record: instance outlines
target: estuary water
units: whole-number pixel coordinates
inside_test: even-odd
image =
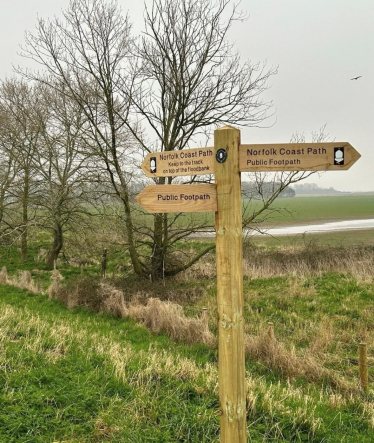
[[[355,220],[343,221],[331,222],[318,224],[300,225],[283,227],[279,227],[269,228],[264,234],[258,233],[253,233],[253,235],[262,235],[283,236],[300,234],[307,233],[325,232],[338,231],[357,230],[364,229],[374,229],[374,219],[363,219],[361,220]]]

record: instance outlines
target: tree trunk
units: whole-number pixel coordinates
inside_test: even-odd
[[[165,257],[163,243],[163,214],[155,214],[154,219],[154,231],[153,233],[154,237],[154,241],[152,254],[151,259],[151,277],[153,281],[163,278],[164,265],[164,261]]]
[[[21,244],[21,259],[24,263],[27,259],[28,255],[28,209],[29,187],[29,172],[27,168],[25,170],[24,186],[22,198],[22,221]]]
[[[106,278],[107,259],[107,249],[104,249],[102,258],[101,267],[101,278],[104,279]]]
[[[59,226],[55,228],[54,233],[53,244],[51,249],[48,253],[46,260],[46,265],[51,268],[53,268],[55,263],[55,261],[57,261],[58,256],[63,246],[63,233],[62,228]]]

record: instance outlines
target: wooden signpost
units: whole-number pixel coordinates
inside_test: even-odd
[[[347,170],[360,158],[360,154],[347,142],[328,142],[324,143],[296,143],[274,144],[247,144],[239,146],[239,172],[247,172],[256,171],[260,172],[273,171],[324,170],[324,171]],[[213,174],[215,170],[214,148],[197,148],[187,150],[148,154],[142,163],[142,169],[148,177],[156,177]]]
[[[214,158],[213,156],[214,148],[206,147],[186,150],[166,152],[149,153],[145,158],[141,166],[147,177],[159,177],[178,176],[193,175],[210,174],[214,172]]]
[[[217,198],[216,185],[212,184],[186,185],[177,185],[150,185],[144,188],[137,196],[136,201],[145,209],[150,213],[186,212],[202,212],[217,211]]]
[[[218,327],[219,343],[219,364],[220,438],[221,443],[247,443],[245,372],[242,258],[242,224],[241,171],[284,171],[307,170],[348,170],[361,155],[347,142],[250,145],[240,145],[240,130],[227,126],[214,131],[214,148],[200,148],[181,151],[148,154],[141,166],[147,176],[154,177],[211,174],[215,173],[215,185],[149,185],[138,195],[137,200],[149,213],[215,211],[217,282]]]
[[[329,142],[325,143],[311,143],[277,144],[241,145],[239,155],[240,170],[243,172],[248,171],[273,171],[326,170],[347,170],[360,158],[360,154],[347,142]]]

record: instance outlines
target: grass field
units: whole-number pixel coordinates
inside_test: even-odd
[[[371,195],[320,196],[297,198],[278,198],[273,204],[270,209],[265,212],[266,216],[265,222],[260,226],[265,227],[294,225],[298,224],[319,223],[334,221],[374,218],[374,194]],[[196,220],[203,224],[214,226],[214,213],[196,213],[194,214],[183,214],[178,221],[180,226],[184,226],[192,220]],[[250,202],[243,200],[243,217],[249,216],[262,207],[261,202],[254,200]],[[151,222],[153,216],[143,216]]]
[[[0,288],[0,443],[68,443],[219,442],[219,416],[216,336],[217,332],[215,256],[213,251],[192,268],[172,279],[154,283],[127,277],[117,267],[124,260],[119,250],[109,252],[108,279],[100,282],[100,261],[90,261],[81,269],[60,261],[58,266],[63,278],[54,296],[60,300],[47,298],[53,275],[36,257],[44,242],[40,239],[30,246],[29,261],[22,263],[16,246],[2,250],[0,265],[8,268],[0,272]],[[349,442],[372,442],[374,438],[374,272],[374,250],[373,231],[351,231],[280,239],[259,239],[244,243],[244,288],[246,347],[246,394],[248,442]],[[353,218],[374,217],[373,198],[344,196],[279,200],[279,206],[291,205],[300,222],[311,222],[314,215],[320,220],[350,218],[342,215],[343,208]],[[358,378],[358,344],[363,341],[368,342],[369,392],[362,392]],[[184,254],[201,249],[202,241],[181,243]],[[273,324],[275,340],[269,336],[269,321]],[[202,307],[207,307],[207,317],[202,317]]]
[[[38,443],[161,442],[218,442],[217,352],[200,345],[188,346],[173,342],[164,335],[153,335],[130,320],[90,313],[80,309],[68,310],[55,301],[8,286],[0,286],[1,357],[0,376],[1,390],[0,441],[5,443],[32,442]],[[373,393],[363,394],[357,389],[357,366],[356,349],[366,326],[371,325],[372,307],[367,308],[367,301],[373,297],[373,287],[339,275],[297,281],[286,277],[245,282],[247,333],[252,339],[247,342],[247,360],[246,367],[248,442],[372,442],[374,421]],[[276,347],[269,352],[261,332],[271,319],[275,324]],[[209,295],[209,279],[203,282],[212,305],[215,294]]]
[[[297,198],[284,198],[277,199],[274,203],[273,208],[280,210],[273,213],[268,221],[269,223],[286,224],[311,223],[325,221],[343,220],[367,218],[374,218],[374,195],[348,195],[344,196],[309,197]],[[259,207],[259,203],[250,204],[249,210],[254,210]]]

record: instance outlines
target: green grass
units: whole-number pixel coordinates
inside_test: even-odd
[[[130,319],[120,319],[79,309],[68,310],[57,302],[10,286],[0,286],[0,443],[24,443],[215,442],[219,441],[219,411],[217,381],[217,352],[200,345],[190,346],[173,342],[164,335],[153,335]],[[246,362],[248,442],[372,442],[374,429],[374,360],[371,345],[374,341],[374,285],[372,273],[355,274],[358,268],[346,271],[300,273],[298,269],[285,275],[268,278],[254,278],[248,274],[244,279],[246,333],[256,341],[272,321],[282,360],[276,362],[272,355],[253,354]],[[187,276],[154,284],[127,279],[120,282],[128,297],[140,290],[164,300],[169,297],[183,305],[185,314],[196,317],[204,306],[208,307],[210,329],[216,332],[216,291],[213,260],[211,254],[205,263],[199,263]],[[293,217],[277,215],[274,221],[288,223],[374,216],[374,196],[345,196],[278,200],[277,205],[293,210]],[[292,250],[315,243],[341,246],[374,244],[372,230],[328,234],[321,234],[282,239],[255,239],[264,251],[283,251],[286,245]],[[21,270],[30,270],[35,281],[40,276],[42,290],[50,284],[51,272],[34,260],[40,247],[48,247],[47,237],[30,244],[29,261],[22,263],[15,247],[2,251],[0,265],[6,265],[10,276]],[[363,394],[358,388],[357,347],[364,339],[369,345],[369,394]],[[58,265],[66,284],[79,276],[82,270],[62,262]],[[109,252],[109,277],[125,259],[120,248]],[[180,244],[184,253],[203,248],[206,243],[197,241]],[[84,276],[99,276],[99,262],[90,262],[84,269]],[[311,358],[322,375],[314,376],[309,367]],[[281,364],[294,361],[295,369]],[[343,248],[336,253],[346,256]]]
[[[280,198],[275,201],[272,208],[278,210],[284,210],[272,213],[268,220],[269,223],[280,223],[284,224],[303,223],[326,221],[355,219],[366,218],[374,218],[374,195],[370,195],[360,196],[355,195],[351,196],[338,196],[316,197],[290,198]],[[258,209],[261,203],[251,203],[249,207],[249,212]]]
[[[103,441],[120,442],[162,441],[169,442],[180,441],[182,435],[191,435],[186,441],[207,441],[205,434],[213,436],[217,433],[216,400],[213,391],[209,392],[202,380],[192,379],[189,370],[201,373],[205,364],[216,359],[215,352],[204,350],[203,362],[199,362],[199,356],[191,362],[192,368],[184,368],[183,361],[202,354],[199,346],[191,347],[177,346],[162,336],[152,337],[146,329],[136,327],[131,320],[119,320],[103,315],[99,316],[83,311],[68,311],[57,303],[47,301],[45,297],[32,295],[9,287],[1,287],[1,323],[2,327],[0,380],[1,386],[0,442],[50,442],[54,441],[95,442]],[[201,419],[191,423],[200,414]]]
[[[219,429],[217,379],[217,353],[200,345],[190,346],[172,342],[163,335],[154,336],[128,319],[120,319],[79,310],[68,310],[55,301],[8,286],[0,286],[0,443],[36,442],[40,443],[59,442],[218,442]],[[286,277],[245,281],[246,318],[247,332],[256,333],[270,321],[274,321],[277,339],[289,345],[293,343],[301,353],[318,335],[318,329],[328,317],[338,335],[340,324],[346,334],[337,336],[326,353],[332,356],[323,361],[349,380],[355,377],[347,360],[353,361],[362,326],[370,327],[373,314],[370,302],[374,297],[372,284],[358,283],[354,278],[338,275],[328,275],[299,282]],[[372,442],[374,409],[372,393],[347,395],[322,381],[313,382],[297,377],[290,382],[286,376],[258,360],[247,359],[247,388],[248,442],[280,441],[293,442]],[[214,301],[214,292],[208,296]],[[349,334],[352,340],[345,341]]]

